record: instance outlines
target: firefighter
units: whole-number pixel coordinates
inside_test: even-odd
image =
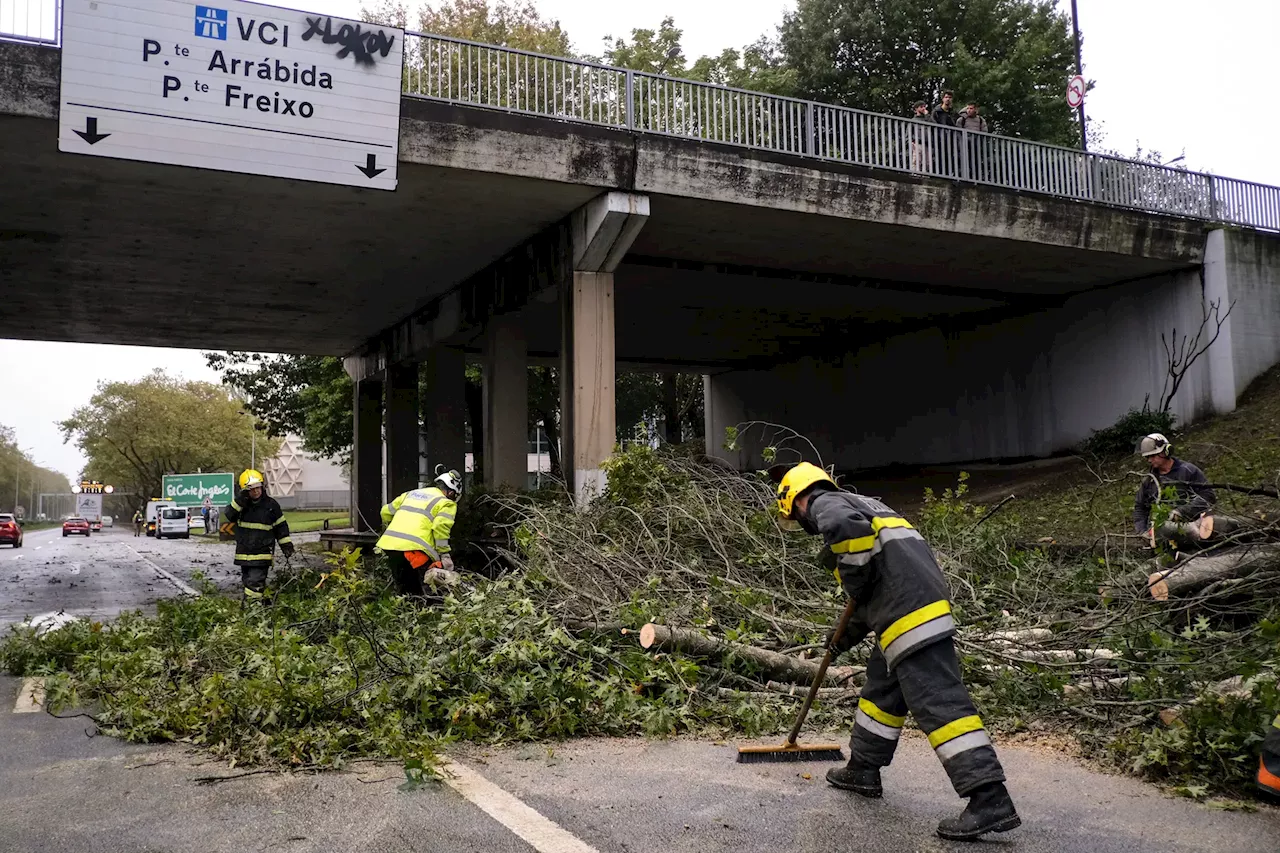
[[[457,512],[457,500],[462,490],[461,475],[455,470],[441,472],[439,467],[432,487],[410,490],[382,507],[380,513],[385,529],[375,547],[387,556],[393,577],[400,594],[425,596],[424,581],[427,576],[445,581],[455,578],[449,538]]]
[[[258,470],[248,469],[241,474],[238,481],[240,492],[222,512],[226,522],[222,529],[233,529],[236,544],[234,563],[241,568],[242,584],[242,603],[262,600],[265,596],[267,575],[273,563],[275,545],[279,544],[285,559],[292,557],[294,550],[287,521],[278,502],[267,494],[263,475]]]
[[[856,602],[854,617],[837,651],[847,651],[873,629],[877,635],[855,717],[849,764],[826,773],[830,785],[873,798],[882,797],[880,770],[891,762],[908,711],[927,736],[959,796],[970,799],[961,815],[941,821],[936,834],[950,840],[976,840],[985,833],[1009,831],[1022,823],[1004,784],[1006,778],[989,737],[963,682],[953,642],[955,631],[947,583],[927,543],[905,518],[877,500],[843,491],[821,468],[805,462],[790,468],[779,466],[770,471],[777,484],[777,509],[789,527],[796,524],[812,535],[821,535],[834,558],[836,576],[845,593]]]

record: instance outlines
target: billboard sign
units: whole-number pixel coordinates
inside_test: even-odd
[[[164,475],[162,486],[162,499],[174,501],[181,508],[201,508],[205,498],[209,498],[213,506],[220,509],[230,503],[234,495],[234,473],[207,473],[197,474]]]

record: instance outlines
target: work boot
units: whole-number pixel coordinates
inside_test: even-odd
[[[826,773],[826,780],[834,787],[855,792],[862,796],[870,798],[881,798],[883,794],[879,768],[865,766],[851,760],[845,767],[833,768]]]
[[[1268,762],[1268,755],[1265,751],[1259,760],[1259,766],[1256,776],[1256,784],[1259,790],[1274,799],[1280,799],[1280,761],[1275,758]]]
[[[958,817],[941,820],[937,828],[937,834],[944,839],[963,841],[977,840],[984,834],[991,832],[1005,832],[1021,825],[1021,820],[1003,783],[991,783],[974,791],[964,811]]]

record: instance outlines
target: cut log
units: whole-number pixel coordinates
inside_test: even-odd
[[[981,640],[988,640],[1007,645],[1025,644],[1042,641],[1052,637],[1053,633],[1050,629],[1042,628],[1023,628],[995,632],[974,639]]]
[[[1103,663],[1115,660],[1120,655],[1109,649],[1096,649],[1060,650],[1026,649],[1012,650],[1006,653],[1009,659],[1027,662],[1056,662],[1090,664],[1095,663]]]
[[[1141,676],[1120,676],[1108,678],[1093,678],[1072,683],[1064,686],[1063,690],[1065,698],[1081,698],[1120,693],[1124,692],[1130,685],[1142,682]]]
[[[786,698],[802,700],[807,696],[807,689],[797,689],[795,694],[781,690],[753,691],[736,690],[722,687],[716,689],[716,695],[721,698],[728,699],[747,699],[759,701]],[[817,700],[825,702],[835,702],[856,701],[859,697],[861,691],[854,689],[828,688],[820,688]]]
[[[1280,545],[1258,545],[1231,549],[1224,553],[1190,557],[1171,568],[1152,573],[1148,578],[1148,588],[1153,599],[1164,602],[1171,597],[1185,596],[1223,579],[1244,577],[1261,569],[1280,568]]]
[[[1217,700],[1226,698],[1247,699],[1252,695],[1252,684],[1248,682],[1241,676],[1237,675],[1217,682],[1201,692],[1190,704],[1195,704],[1210,700]],[[1189,703],[1185,703],[1166,708],[1159,712],[1159,718],[1164,726],[1171,726],[1179,720],[1182,713]]]
[[[818,662],[802,660],[775,652],[704,635],[698,631],[648,623],[641,628],[639,637],[642,648],[668,652],[678,652],[692,656],[721,659],[732,656],[753,666],[770,680],[795,684],[809,684],[816,676],[819,666]],[[829,683],[837,683],[851,674],[843,667],[831,667],[824,680]]]

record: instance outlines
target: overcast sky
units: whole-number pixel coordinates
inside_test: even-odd
[[[1280,31],[1280,1],[1265,0],[1078,0],[1086,77],[1097,82],[1086,107],[1092,120],[1104,122],[1107,146],[1130,154],[1136,145],[1160,150],[1167,160],[1185,152],[1188,168],[1280,185],[1280,169],[1273,140],[1280,136],[1280,117],[1270,102],[1276,33]],[[20,445],[46,466],[77,477],[84,460],[73,446],[63,444],[54,423],[88,400],[100,379],[137,379],[159,364],[188,379],[218,379],[196,351],[0,341],[0,363],[7,366],[0,422],[15,428]],[[691,58],[749,44],[764,34],[772,35],[784,12],[795,4],[770,0],[651,0],[647,3],[605,3],[598,0],[535,0],[544,17],[559,19],[578,52],[600,53],[605,35],[626,36],[636,27],[654,28],[669,14],[684,31],[684,53]],[[298,0],[281,5],[358,18],[359,0]]]

